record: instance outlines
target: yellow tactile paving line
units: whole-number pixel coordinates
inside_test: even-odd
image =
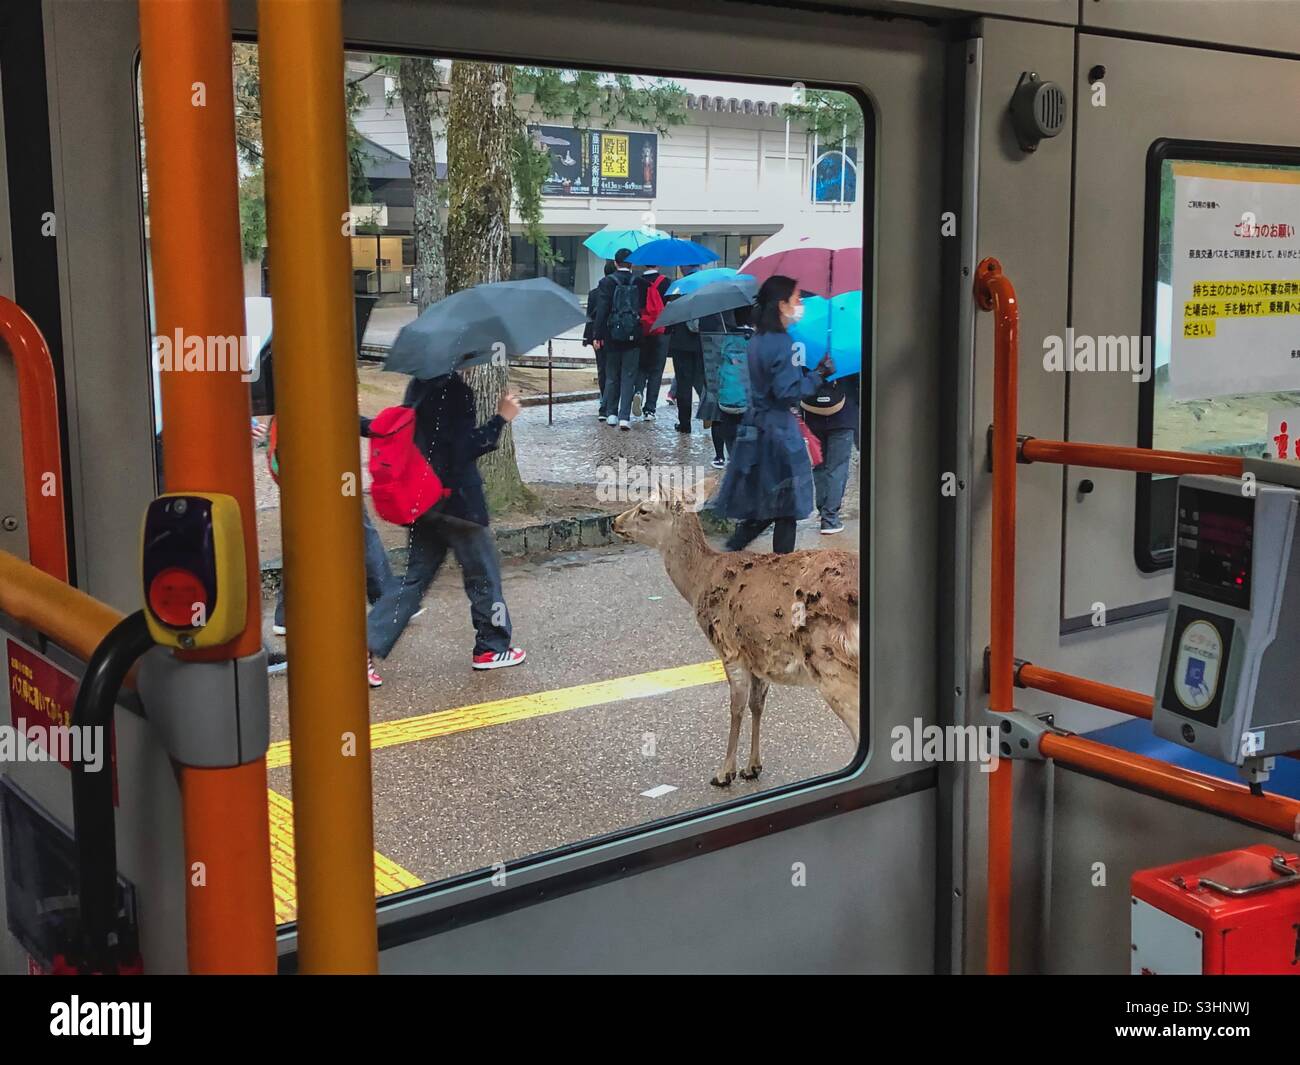
[[[273,888],[277,925],[296,919],[296,888],[292,805],[291,801],[273,790],[268,790],[269,805]],[[423,881],[380,853],[375,851],[375,897],[380,897],[423,885]]]
[[[720,660],[704,662],[477,704],[371,725],[372,750],[569,710],[661,694],[676,690],[726,680]],[[290,748],[287,740],[270,744],[267,754],[268,769],[290,764]]]
[[[721,661],[715,660],[462,707],[371,725],[371,748],[377,749],[590,706],[643,697],[726,680]],[[273,882],[277,924],[285,923],[296,918],[296,894],[292,802],[273,790],[268,790]],[[421,885],[425,882],[383,855],[375,851],[376,898]],[[267,754],[268,769],[291,764],[288,740],[271,744]]]

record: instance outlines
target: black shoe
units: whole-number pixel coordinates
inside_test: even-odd
[[[677,425],[675,428],[678,433],[687,434],[691,434],[692,430],[689,426],[685,426]]]
[[[282,653],[274,651],[267,651],[267,670],[268,674],[273,674],[285,671],[287,668],[287,656]]]

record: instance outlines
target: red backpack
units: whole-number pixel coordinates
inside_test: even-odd
[[[385,521],[399,525],[410,525],[430,509],[451,495],[415,442],[416,413],[412,407],[397,406],[383,409],[369,424],[369,469],[371,476],[371,499],[377,514]]]
[[[647,288],[644,307],[642,311],[641,318],[643,335],[661,335],[666,331],[664,327],[652,328],[653,324],[663,312],[666,306],[661,292],[667,285],[668,279],[660,274]]]
[[[279,485],[279,463],[277,418],[273,415],[270,422],[267,455],[267,463],[272,477],[276,484]]]

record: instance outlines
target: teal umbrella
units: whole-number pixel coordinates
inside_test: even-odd
[[[854,290],[827,299],[823,297],[809,297],[803,300],[805,311],[800,321],[788,327],[788,333],[796,343],[803,343],[805,350],[805,364],[812,368],[828,353],[836,366],[831,380],[861,372],[862,356],[862,291]]]
[[[593,234],[583,241],[584,246],[603,259],[613,259],[618,250],[625,248],[633,250],[653,241],[670,237],[670,234],[646,226],[632,229],[617,229],[608,227]]]

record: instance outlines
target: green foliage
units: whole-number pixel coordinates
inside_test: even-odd
[[[517,209],[524,228],[524,236],[537,249],[540,260],[550,266],[560,260],[542,225],[543,205],[542,187],[551,169],[549,152],[535,145],[521,122],[512,139],[512,179]]]
[[[232,49],[232,70],[234,86],[236,149],[241,169],[239,200],[241,224],[241,241],[246,259],[259,258],[266,241],[266,216],[264,192],[262,120],[260,96],[260,71],[257,47],[254,43],[235,42]],[[368,74],[344,82],[344,99],[347,117],[347,148],[351,203],[372,203],[372,196],[364,173],[369,157],[364,148],[363,140],[355,127],[355,119],[368,100],[361,83]],[[358,227],[358,231],[377,231],[372,227]]]
[[[863,127],[863,116],[861,106],[851,95],[840,91],[802,88],[798,92],[798,99],[794,102],[782,105],[781,112],[783,117],[806,126],[809,132],[814,133],[819,144],[835,149],[846,143],[852,144]]]
[[[540,260],[551,265],[560,259],[542,227],[542,187],[550,172],[549,154],[531,142],[525,124],[540,119],[571,119],[575,128],[588,129],[599,123],[603,128],[632,124],[649,128],[667,137],[672,127],[686,123],[685,91],[680,85],[660,79],[635,78],[624,74],[611,75],[588,71],[525,66],[513,68],[517,107],[520,95],[531,97],[531,105],[518,108],[519,128],[512,144],[512,165],[515,202],[523,225],[525,238],[537,249]]]
[[[263,171],[260,164],[240,179],[238,190],[238,200],[243,258],[247,261],[259,259],[267,242],[267,230]]]
[[[596,72],[525,66],[515,68],[515,87],[518,94],[532,96],[532,107],[520,116],[526,121],[531,118],[571,118],[576,128],[587,129],[598,123],[607,129],[617,124],[631,123],[652,129],[667,136],[672,127],[686,123],[686,90],[675,83],[661,79],[650,79],[622,74],[609,75]]]

